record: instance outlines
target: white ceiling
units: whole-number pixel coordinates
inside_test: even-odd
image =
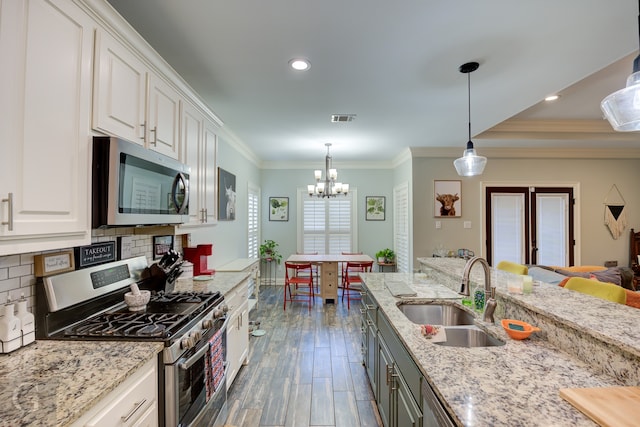
[[[197,92],[225,124],[226,131],[251,149],[264,162],[318,162],[325,154],[324,142],[332,142],[333,163],[361,161],[390,161],[413,147],[465,147],[468,129],[467,76],[457,70],[462,63],[478,61],[481,67],[471,75],[471,122],[475,145],[480,154],[485,147],[640,147],[638,134],[614,134],[598,108],[603,97],[624,86],[638,48],[638,3],[634,0],[542,0],[525,2],[509,0],[161,0],[108,0]],[[311,69],[303,73],[288,69],[288,60],[301,56],[310,59]],[[331,114],[357,114],[356,120],[348,123],[330,123]],[[562,97],[552,104],[539,102],[548,94],[559,93]]]

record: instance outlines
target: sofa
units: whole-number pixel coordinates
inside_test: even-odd
[[[612,283],[625,289],[627,295],[626,304],[633,307],[640,308],[640,292],[636,292],[633,278],[634,274],[633,270],[628,267],[620,267],[582,266],[560,267],[537,265],[528,265],[528,275],[532,276],[533,280],[564,286],[571,277],[580,277],[594,280],[606,283]]]

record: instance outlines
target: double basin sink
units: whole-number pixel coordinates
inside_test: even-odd
[[[475,316],[463,308],[452,304],[434,303],[408,303],[404,302],[397,305],[401,312],[412,322],[418,324],[443,325],[446,330],[446,341],[434,343],[438,345],[456,347],[485,347],[500,346],[505,344],[505,342],[492,336],[476,326],[475,325]]]

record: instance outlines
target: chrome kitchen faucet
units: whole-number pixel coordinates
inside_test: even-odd
[[[470,273],[473,266],[476,262],[480,262],[483,268],[485,277],[485,304],[483,317],[483,321],[493,323],[495,323],[494,314],[497,303],[495,299],[495,287],[491,287],[491,278],[490,267],[487,261],[480,257],[472,257],[466,264],[463,273],[461,289],[460,294],[466,296],[470,296],[470,288],[469,284],[470,280]]]

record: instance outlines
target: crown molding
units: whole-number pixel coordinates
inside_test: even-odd
[[[501,123],[476,136],[475,139],[507,139],[520,140],[524,139],[533,140],[591,140],[640,142],[640,136],[633,132],[615,132],[607,120],[581,120],[575,119],[559,120],[555,119],[527,120],[512,119]]]
[[[543,147],[507,148],[485,147],[479,150],[479,154],[487,157],[489,161],[493,158],[553,158],[576,159],[633,159],[640,158],[640,148],[555,148]],[[464,150],[460,148],[438,147],[412,147],[411,151],[413,158],[457,158],[461,156]]]

